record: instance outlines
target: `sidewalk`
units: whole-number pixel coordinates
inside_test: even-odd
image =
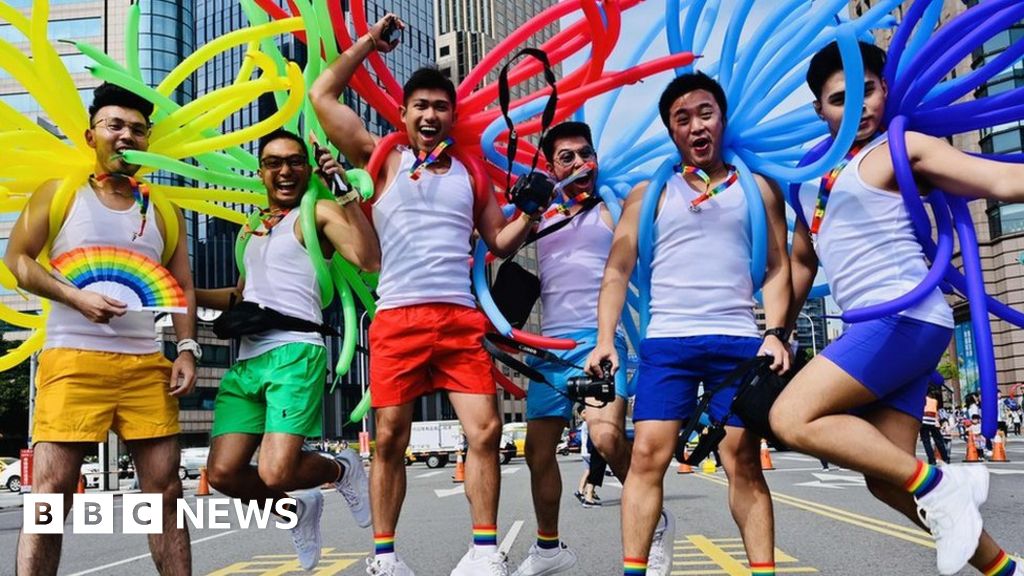
[[[10,492],[0,487],[0,510],[15,508],[19,508],[23,506],[23,498],[22,494]],[[142,491],[134,486],[134,479],[122,479],[119,483],[119,490],[103,492],[119,496],[124,494],[137,493]],[[197,479],[183,481],[183,492],[187,494],[195,491],[198,485]],[[85,493],[100,493],[99,489],[89,488]]]

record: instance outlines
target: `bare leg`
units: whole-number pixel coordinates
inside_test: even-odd
[[[413,404],[409,403],[399,406],[384,407],[375,409],[376,435],[376,445],[375,456],[371,464],[370,487],[373,527],[375,534],[394,534],[406,493],[405,451],[409,442],[413,412]]]
[[[729,504],[732,515],[742,536],[748,559],[752,563],[767,563],[774,562],[774,520],[771,496],[761,468],[760,459],[760,439],[753,434],[741,428],[726,426],[726,438],[721,443],[719,447],[725,471],[729,480]]]
[[[64,518],[70,512],[72,500],[81,472],[81,466],[87,451],[96,445],[92,443],[63,443],[41,442],[34,446],[34,473],[32,489],[38,493],[58,493],[64,495]],[[62,543],[62,534],[26,534],[22,532],[18,539],[16,573],[34,576],[51,576],[57,574],[60,559]]]
[[[905,413],[888,408],[879,408],[866,414],[866,419],[895,444],[910,454],[914,453],[920,423],[917,419]],[[871,477],[866,477],[868,489],[875,497],[906,517],[926,531],[927,527],[923,525],[917,513],[917,506],[911,494],[898,485],[891,484]],[[982,531],[978,549],[969,561],[971,565],[980,571],[994,561],[1001,548],[987,532]]]
[[[550,534],[558,532],[559,516],[559,507],[562,491],[562,483],[555,452],[555,448],[567,423],[564,418],[542,418],[528,421],[525,453],[527,462],[531,475],[531,490],[538,531]]]
[[[276,500],[287,497],[286,491],[313,488],[337,479],[340,471],[338,463],[311,452],[301,452],[304,437],[289,434],[272,433],[262,436],[249,434],[232,433],[215,436],[208,461],[209,477],[212,486],[226,495],[249,501]],[[249,463],[257,447],[261,450],[258,468]]]
[[[585,415],[588,424],[590,439],[595,447],[605,459],[620,482],[624,482],[629,469],[630,457],[630,446],[626,439],[625,426],[626,401],[622,398],[617,396],[614,401],[602,408],[587,408]]]
[[[499,446],[501,431],[501,422],[493,395],[483,394],[449,393],[449,398],[460,420],[469,445],[469,449],[465,465],[465,487],[474,526],[496,526],[498,504],[500,491]]]
[[[178,528],[176,520],[176,502],[182,495],[182,488],[178,473],[180,461],[180,448],[177,435],[160,438],[128,441],[126,442],[134,460],[142,491],[148,493],[158,493],[162,495],[163,507],[163,530],[161,534],[148,534],[149,545],[157,570],[162,576],[189,576],[192,570],[190,539],[187,527]]]
[[[674,452],[675,444],[681,425],[680,421],[652,421],[637,422],[635,438],[628,475],[624,484],[622,498],[622,536],[624,556],[628,558],[648,558],[653,534],[659,519],[663,504],[663,479]]]

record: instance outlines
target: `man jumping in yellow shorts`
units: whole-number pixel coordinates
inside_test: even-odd
[[[128,312],[125,303],[95,292],[80,290],[50,274],[36,260],[50,235],[49,210],[59,183],[50,180],[36,191],[12,230],[5,260],[23,289],[54,302],[47,322],[44,349],[39,358],[37,390],[32,438],[35,443],[33,492],[64,494],[65,510],[69,512],[84,456],[95,443],[105,441],[111,428],[129,446],[143,491],[163,495],[163,530],[149,536],[149,546],[157,569],[162,576],[191,574],[191,555],[188,530],[176,528],[175,502],[183,494],[178,474],[180,454],[177,398],[190,392],[195,382],[195,360],[202,354],[195,340],[194,295],[184,234],[180,235],[167,267],[187,295],[188,313],[172,315],[179,353],[173,365],[163,355],[155,338],[154,318],[151,312]],[[119,154],[126,149],[147,150],[153,104],[117,86],[105,84],[96,89],[85,139],[96,152],[95,173],[74,195],[50,249],[53,259],[82,246],[117,246],[137,252],[160,262],[166,236],[166,224],[157,216],[145,227],[147,203],[135,203],[141,192],[132,177],[141,167],[125,163]],[[61,534],[22,534],[17,547],[17,574],[56,575],[62,542]],[[176,212],[180,227],[185,225],[180,213]]]

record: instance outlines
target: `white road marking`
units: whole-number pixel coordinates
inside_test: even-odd
[[[516,520],[504,537],[499,547],[499,551],[507,556],[508,553],[515,541],[519,533],[524,522],[521,520]]]
[[[103,571],[110,568],[143,559],[151,556],[151,554],[144,554],[107,564],[69,575],[70,576],[81,576]],[[192,541],[191,544],[193,545],[238,532],[238,530],[232,530],[225,532],[221,532],[208,537]]]
[[[446,471],[442,470],[435,470],[437,471],[433,471],[417,475],[417,476],[414,477],[417,479],[430,477],[442,474]]]

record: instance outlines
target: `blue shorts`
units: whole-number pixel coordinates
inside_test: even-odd
[[[878,319],[855,324],[822,351],[823,355],[864,386],[876,396],[877,402],[859,409],[861,411],[882,405],[904,412],[919,420],[923,415],[925,399],[931,375],[948,346],[952,333],[951,329],[935,324],[899,315],[892,315]]]
[[[552,417],[562,418],[567,420],[571,418],[573,405],[571,401],[544,383],[531,381],[527,391],[527,420]],[[556,356],[575,365],[582,366],[591,351],[596,347],[597,337],[597,330],[582,330],[557,336],[577,341],[577,346],[570,350],[551,350]],[[541,372],[547,381],[563,393],[567,390],[568,378],[585,375],[580,370],[549,362],[530,356],[526,363]],[[626,339],[620,334],[616,334],[615,344],[620,360],[620,366],[615,375],[616,394],[623,398],[627,398],[633,394],[628,388],[625,366],[627,355]]]
[[[704,335],[688,337],[647,338],[641,342],[639,353],[640,364],[633,416],[633,421],[652,420],[685,420],[691,417],[698,402],[699,387],[702,383],[706,389],[719,386],[727,375],[742,362],[755,356],[761,347],[761,338],[720,335]],[[709,407],[711,417],[720,422],[729,411],[737,387],[731,386],[718,391],[713,397]],[[742,427],[742,421],[734,415],[726,420],[727,425]]]

